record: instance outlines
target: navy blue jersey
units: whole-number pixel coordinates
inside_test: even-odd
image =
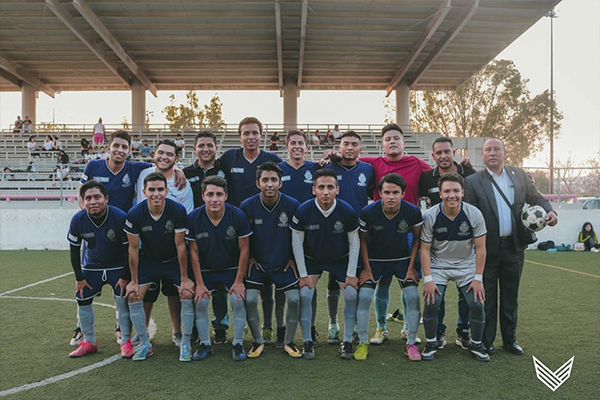
[[[243,211],[236,207],[226,203],[223,216],[219,223],[215,226],[208,216],[205,205],[193,210],[188,216],[188,231],[186,239],[197,243],[200,266],[202,271],[212,271],[232,269],[238,268],[240,252],[238,238],[242,238],[250,236],[252,232],[247,218]]]
[[[150,213],[147,200],[145,200],[133,207],[128,214],[124,229],[126,233],[139,236],[141,242],[140,259],[162,262],[170,261],[177,258],[177,250],[175,242],[175,233],[186,232],[187,216],[185,207],[178,203],[170,199],[166,198],[166,202],[164,210],[161,216],[156,220]]]
[[[152,166],[152,164],[141,162],[137,162],[125,161],[122,169],[116,174],[111,171],[108,166],[108,160],[90,160],[83,171],[80,182],[84,183],[91,179],[100,182],[106,187],[109,197],[109,204],[114,206],[122,210],[127,213],[132,207],[135,196],[135,189],[137,181],[141,171]]]
[[[228,202],[238,208],[242,201],[260,192],[256,185],[256,171],[258,167],[265,162],[270,161],[277,163],[283,161],[276,154],[267,152],[261,150],[257,158],[251,164],[244,156],[242,148],[227,150],[219,159],[224,169],[229,172],[230,182],[229,180]]]
[[[315,172],[319,169],[319,165],[313,162],[307,161],[302,166],[297,169],[291,166],[286,160],[277,165],[282,169],[283,174],[282,179],[282,186],[280,191],[292,197],[301,203],[313,198],[312,190],[313,184],[313,179]]]
[[[373,192],[373,188],[375,176],[373,168],[370,164],[359,161],[354,167],[348,168],[338,163],[332,163],[324,167],[329,168],[336,172],[340,189],[337,199],[343,200],[353,207],[357,215],[360,215],[361,210],[368,204],[368,198]]]
[[[81,246],[82,241],[86,241],[85,255],[83,258],[84,262],[82,266],[88,269],[106,269],[124,265],[125,264],[127,237],[123,230],[125,225],[126,214],[116,207],[108,205],[107,212],[102,222],[98,226],[94,223],[88,213],[85,209],[79,211],[72,218],[67,238],[70,244],[77,246]]]
[[[412,240],[408,237],[412,232],[413,227],[421,225],[423,221],[421,212],[419,208],[403,200],[401,202],[400,208],[395,216],[390,218],[384,213],[382,201],[378,200],[365,207],[361,212],[360,217],[360,230],[368,234],[367,239],[369,260],[382,261],[390,261],[410,258],[411,254],[411,246]]]
[[[291,231],[288,226],[291,220],[300,204],[297,200],[280,192],[279,199],[271,211],[263,204],[260,193],[251,197],[242,203],[241,208],[245,213],[248,218],[253,233],[250,239],[250,257],[254,258],[261,266],[265,270],[274,270],[284,267],[293,256],[291,244]]]
[[[304,252],[305,256],[322,262],[329,262],[338,260],[348,255],[349,251],[349,245],[347,233],[357,230],[359,226],[359,222],[358,217],[354,210],[349,204],[342,200],[336,199],[333,211],[326,218],[317,205],[316,199],[309,200],[300,205],[295,214],[290,225],[291,229],[305,232],[304,241]]]

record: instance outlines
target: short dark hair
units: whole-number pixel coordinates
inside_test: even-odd
[[[201,184],[202,194],[204,194],[208,185],[212,185],[220,187],[224,189],[225,193],[228,193],[228,185],[226,179],[221,177],[217,175],[212,175],[214,176],[209,176],[204,179]]]
[[[464,189],[465,183],[465,181],[463,177],[457,173],[446,173],[448,174],[441,175],[441,176],[438,180],[438,187],[441,191],[442,185],[443,183],[448,181],[453,182],[458,182],[461,186],[462,189]]]
[[[167,180],[165,176],[158,172],[153,172],[149,174],[144,178],[143,185],[144,189],[146,188],[148,183],[154,181],[160,181],[164,182],[165,187],[167,187]]]
[[[329,168],[322,168],[315,173],[313,180],[313,186],[316,185],[318,179],[324,177],[332,177],[336,180],[336,185],[338,184],[338,180],[336,172]]]
[[[303,139],[305,143],[307,143],[307,139],[306,135],[303,131],[297,130],[289,130],[287,133],[287,135],[285,141],[286,147],[289,143],[289,141],[292,136],[301,136]]]
[[[91,189],[97,188],[101,192],[104,197],[108,197],[108,193],[106,187],[101,183],[95,180],[89,180],[80,187],[79,192],[81,198],[83,199],[85,195],[86,192]]]
[[[256,180],[260,180],[260,179],[262,172],[269,171],[276,172],[280,180],[281,180],[283,174],[281,169],[278,165],[273,162],[269,161],[262,163],[257,169],[256,174]]]
[[[196,145],[198,140],[202,138],[208,138],[212,139],[216,147],[217,145],[217,141],[216,137],[212,132],[206,131],[201,131],[203,132],[199,132],[195,137],[194,142],[194,148]]]
[[[169,139],[163,139],[159,141],[156,147],[157,151],[160,145],[167,145],[173,147],[176,156],[179,157],[179,150],[180,150],[175,143],[175,142]]]
[[[263,129],[263,127],[261,122],[255,117],[245,117],[239,122],[238,129],[238,134],[241,135],[241,127],[246,124],[256,124],[259,126],[259,130],[262,135]]]
[[[396,173],[388,173],[380,180],[379,185],[379,191],[381,191],[384,183],[388,183],[397,185],[397,186],[401,187],[403,193],[404,192],[405,192],[407,185],[405,179],[400,175]]]
[[[403,131],[400,126],[394,123],[392,123],[385,125],[381,130],[381,135],[382,137],[389,131],[395,130],[400,132],[402,136],[404,135]]]
[[[344,139],[344,138],[351,137],[358,138],[360,142],[361,140],[361,139],[360,135],[353,130],[349,130],[340,136],[340,141]]]
[[[113,132],[110,136],[109,144],[112,143],[115,138],[118,138],[123,139],[127,141],[130,146],[131,144],[131,137],[129,133],[127,131],[123,130],[118,130]]]
[[[451,139],[447,137],[443,137],[443,136],[438,138],[433,142],[432,147],[432,151],[435,146],[435,144],[440,143],[449,143],[451,147],[453,147],[453,143]]]

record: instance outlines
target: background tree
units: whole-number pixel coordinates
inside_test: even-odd
[[[513,165],[522,165],[523,160],[540,151],[549,138],[550,92],[546,91],[533,97],[527,87],[528,80],[523,78],[513,62],[509,60],[494,60],[454,91],[411,91],[411,127],[413,131],[430,132],[438,132],[445,136],[456,137],[494,137],[502,140],[505,144],[509,163]],[[554,132],[556,138],[559,133],[563,116],[554,101]]]
[[[166,114],[166,118],[169,123],[171,129],[192,128],[207,128],[216,129],[221,128],[224,124],[222,117],[222,103],[218,95],[214,95],[208,104],[201,107],[199,101],[196,91],[190,90],[186,95],[186,104],[175,105],[175,96],[173,93],[169,98],[171,104],[165,107],[162,112]]]

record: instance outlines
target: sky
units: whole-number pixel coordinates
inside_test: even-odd
[[[554,21],[554,86],[557,105],[564,115],[560,137],[555,142],[555,160],[565,160],[570,156],[579,166],[592,157],[597,157],[600,147],[600,0],[564,0],[555,8],[558,16]],[[303,91],[298,101],[298,120],[300,124],[348,123],[382,125],[387,111],[383,108],[384,93],[379,91]],[[105,123],[119,124],[124,118],[131,122],[131,93],[123,91],[107,92],[62,92],[54,100],[41,92],[37,104],[37,120],[77,124],[93,124],[102,116]],[[529,80],[528,86],[533,96],[550,88],[550,18],[543,18],[498,55],[497,59],[512,59],[524,77]],[[258,116],[263,122],[281,124],[283,116],[283,103],[277,91],[197,91],[201,104],[207,103],[214,94],[218,94],[224,104],[223,111],[224,121],[234,123],[249,115]],[[6,129],[20,113],[21,97],[19,92],[1,92],[0,97],[0,126]],[[147,93],[146,109],[153,112],[151,123],[166,123],[162,109],[169,104],[169,96],[175,92],[177,104],[185,102],[185,92],[159,91],[158,99]],[[549,145],[543,151],[525,162],[525,166],[545,166],[549,158]]]

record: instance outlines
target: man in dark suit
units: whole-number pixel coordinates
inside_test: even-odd
[[[546,225],[555,226],[559,219],[550,204],[538,191],[529,175],[521,168],[505,166],[505,152],[504,145],[499,139],[489,139],[484,143],[482,156],[486,169],[468,177],[466,183],[464,201],[477,207],[483,214],[487,228],[486,248],[487,256],[484,274],[484,286],[486,293],[485,311],[486,319],[483,338],[483,345],[489,355],[495,353],[493,342],[496,336],[498,315],[498,282],[500,282],[500,327],[504,348],[515,355],[523,355],[523,349],[517,344],[516,339],[519,284],[523,268],[525,244],[521,243],[517,234],[516,225],[522,222],[513,215],[520,215],[525,204],[542,206],[547,212]],[[493,180],[518,212],[513,213],[493,183]]]

